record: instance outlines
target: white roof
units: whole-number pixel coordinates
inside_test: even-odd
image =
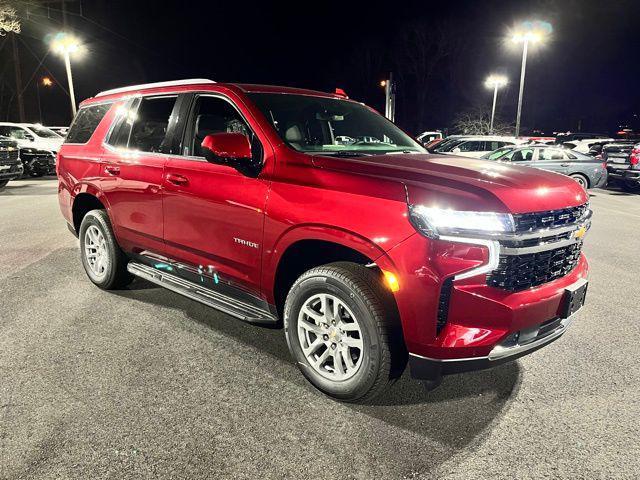
[[[99,97],[113,94],[152,88],[165,87],[200,84],[213,84],[217,82],[209,79],[193,78],[195,79],[187,79],[152,83],[142,84],[123,87],[108,90],[100,92],[95,97]]]

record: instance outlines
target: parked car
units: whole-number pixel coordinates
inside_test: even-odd
[[[442,144],[445,140],[444,138],[436,138],[424,144],[423,145],[423,146],[427,152],[432,153],[434,152],[438,145]]]
[[[59,204],[70,229],[79,236],[82,264],[90,280],[102,289],[123,288],[135,275],[245,321],[282,327],[291,353],[304,376],[322,392],[345,401],[366,401],[400,375],[408,362],[413,376],[435,386],[443,374],[490,367],[532,352],[562,336],[585,297],[588,265],[580,249],[591,217],[587,193],[573,180],[541,170],[477,160],[425,154],[422,147],[388,120],[361,104],[338,95],[294,88],[220,83],[199,79],[128,87],[103,92],[82,103],[58,156]],[[346,145],[335,143],[335,136],[380,139],[377,143],[357,142]]]
[[[612,138],[608,138],[604,139],[600,138],[592,138],[590,139],[585,139],[575,140],[563,143],[562,146],[570,149],[580,153],[587,154],[593,149],[597,149],[597,145],[603,145],[609,142],[613,142],[615,140]]]
[[[440,146],[435,149],[437,153],[479,158],[488,153],[505,146],[515,145],[525,143],[525,140],[518,139],[514,137],[492,136],[473,136],[460,139],[460,141],[454,142],[444,146]]]
[[[589,139],[604,139],[609,138],[609,135],[603,134],[583,132],[568,132],[564,133],[558,133],[556,136],[556,143],[559,144],[576,140]]]
[[[23,174],[23,168],[19,158],[19,149],[16,141],[8,137],[0,136],[0,191],[12,180],[18,178]]]
[[[443,139],[443,135],[441,131],[425,131],[416,137],[417,140],[424,146],[430,142],[434,140],[441,139]]]
[[[640,155],[640,143],[617,142],[604,145],[602,153],[602,159],[605,163],[608,171],[608,175],[610,180],[618,181],[625,190],[633,192],[640,190],[639,185],[638,171],[640,170],[638,163]]]
[[[69,129],[69,127],[61,126],[50,126],[46,128],[48,128],[53,131],[59,135],[63,137],[65,137]]]
[[[36,124],[13,123],[7,122],[0,122],[0,135],[8,136],[13,139],[18,143],[20,150],[20,157],[23,163],[24,173],[26,175],[35,177],[44,175],[55,174],[55,161],[56,155],[63,141],[62,137],[49,129]]]
[[[607,180],[607,167],[602,161],[581,153],[553,146],[541,145],[526,145],[515,147],[506,147],[487,154],[483,158],[496,161],[528,166],[559,173],[569,176],[585,189],[592,188],[598,188],[606,186]]]

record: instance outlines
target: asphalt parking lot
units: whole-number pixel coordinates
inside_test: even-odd
[[[491,370],[446,378],[440,388],[430,393],[405,375],[376,405],[356,406],[337,403],[314,391],[291,362],[282,331],[244,324],[177,295],[137,280],[125,292],[104,292],[93,286],[82,271],[76,240],[68,231],[58,210],[55,179],[12,181],[0,196],[0,479],[36,478],[442,478],[446,479],[503,478],[637,478],[640,467],[640,356],[638,307],[640,300],[640,196],[617,191],[592,191],[594,220],[584,248],[592,266],[588,300],[565,337],[530,356]]]

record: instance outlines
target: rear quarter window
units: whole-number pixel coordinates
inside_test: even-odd
[[[64,143],[69,144],[69,143],[82,144],[87,143],[93,134],[95,130],[110,108],[112,103],[105,104],[93,105],[81,108],[78,112],[69,130]]]

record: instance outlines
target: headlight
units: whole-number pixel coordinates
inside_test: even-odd
[[[486,235],[514,232],[515,228],[512,214],[489,212],[461,211],[421,206],[423,205],[411,205],[409,208],[410,218],[414,226],[422,233],[430,238],[438,238],[443,235]]]

